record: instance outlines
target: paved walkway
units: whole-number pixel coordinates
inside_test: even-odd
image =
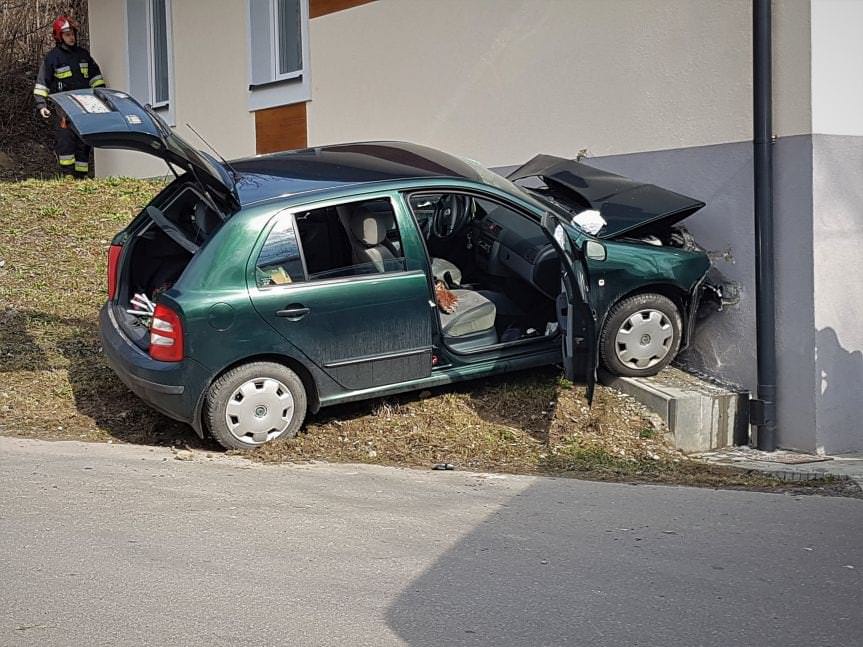
[[[797,481],[828,478],[851,479],[855,481],[863,488],[863,453],[845,454],[830,456],[820,456],[781,450],[774,452],[765,452],[747,447],[734,447],[698,454],[697,457],[709,463],[724,465],[743,470],[760,472],[790,481]]]

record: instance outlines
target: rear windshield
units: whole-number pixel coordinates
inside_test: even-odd
[[[181,233],[192,242],[199,246],[209,238],[219,227],[222,223],[222,217],[202,195],[196,187],[186,185],[165,204],[161,209],[163,213],[170,222],[174,224]]]

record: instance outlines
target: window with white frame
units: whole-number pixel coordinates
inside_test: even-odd
[[[151,54],[149,62],[150,72],[150,86],[153,107],[160,107],[168,104],[170,99],[168,18],[169,0],[150,0],[149,5],[149,16],[150,32],[152,36],[151,49]]]
[[[171,0],[126,0],[127,35],[129,70],[129,93],[143,103],[147,103],[158,109],[169,110],[172,96],[172,65]]]
[[[250,69],[249,90],[258,98],[251,100],[253,109],[307,100],[309,87],[307,62],[308,56],[308,0],[248,0]]]

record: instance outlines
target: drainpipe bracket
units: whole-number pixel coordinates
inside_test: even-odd
[[[776,419],[776,403],[773,401],[767,401],[762,399],[752,398],[750,402],[749,414],[750,424],[759,427],[767,425],[775,425]]]

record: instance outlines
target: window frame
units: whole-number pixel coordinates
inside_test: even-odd
[[[155,102],[155,31],[153,27],[153,0],[124,0],[122,3],[124,26],[126,74],[126,90],[143,104],[150,104],[169,126],[175,126],[175,77],[173,47],[173,0],[165,0],[165,34],[168,83],[168,101]]]
[[[300,14],[300,23],[299,28],[301,66],[299,70],[280,74],[279,69],[279,47],[280,37],[278,25],[278,0],[267,0],[269,49],[268,56],[269,72],[264,79],[256,77],[256,60],[255,35],[252,28],[254,11],[252,5],[255,0],[246,0],[246,22],[248,97],[249,110],[254,111],[310,101],[311,95],[311,69],[309,64],[310,52],[309,44],[310,18],[309,0],[299,0]]]
[[[270,0],[271,24],[271,57],[273,68],[273,83],[301,78],[305,72],[306,60],[304,49],[305,36],[304,31],[304,22],[308,20],[308,3],[303,0],[299,0],[300,18],[299,33],[300,41],[299,45],[300,49],[301,64],[299,69],[291,72],[280,73],[280,54],[281,36],[279,28],[280,22],[278,14],[279,10],[279,0]]]
[[[295,284],[306,284],[310,283],[307,265],[301,239],[298,231],[296,217],[296,212],[291,210],[283,210],[276,213],[272,218],[266,229],[266,233],[263,239],[263,242],[254,257],[255,283],[258,290],[268,290],[275,288],[288,287]],[[288,219],[295,238],[303,277],[301,281],[292,281],[288,283],[263,286],[259,285],[257,279],[257,273],[261,256],[269,240],[272,233],[284,219]]]
[[[148,48],[147,56],[149,93],[150,105],[154,110],[169,109],[173,99],[173,66],[172,19],[172,0],[164,0],[165,6],[165,55],[167,62],[167,99],[160,101],[155,100],[157,92],[156,45],[155,15],[154,6],[155,0],[146,0],[147,16]]]

